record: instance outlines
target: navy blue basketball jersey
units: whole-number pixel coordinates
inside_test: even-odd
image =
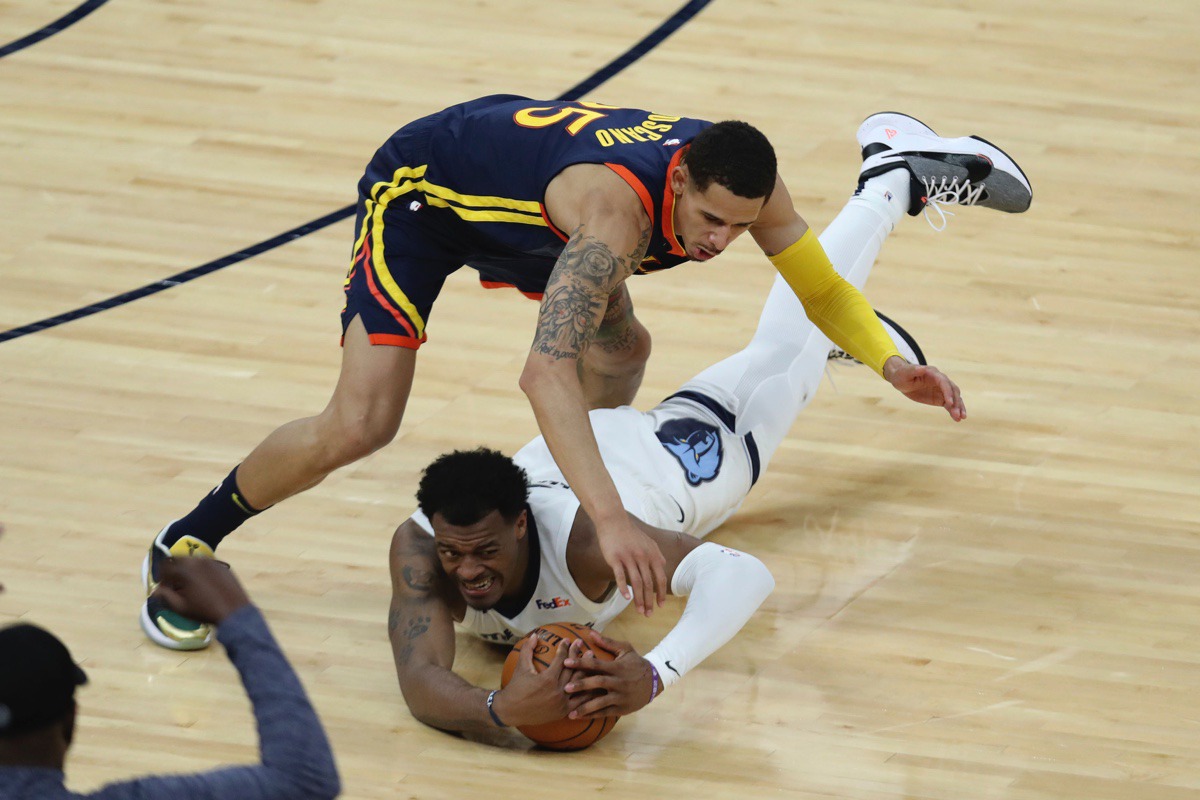
[[[360,191],[368,205],[402,205],[414,210],[421,203],[445,224],[460,230],[470,252],[464,262],[480,271],[483,283],[510,284],[529,293],[541,293],[568,236],[553,226],[544,207],[545,188],[558,173],[575,163],[606,164],[635,190],[655,227],[638,274],[669,268],[688,260],[673,231],[673,195],[668,186],[670,172],[680,161],[689,142],[711,122],[581,101],[539,101],[511,95],[495,95],[460,104],[404,126],[378,150],[360,184]]]

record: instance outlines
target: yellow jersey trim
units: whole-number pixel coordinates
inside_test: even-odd
[[[372,237],[372,258],[375,273],[383,290],[406,314],[414,324],[418,338],[424,335],[425,321],[395,280],[387,266],[383,233],[384,224],[383,212],[393,200],[415,191],[423,192],[430,206],[448,208],[462,219],[471,222],[493,222],[535,225],[547,227],[539,202],[494,196],[463,194],[423,179],[429,165],[400,166],[394,173],[391,182],[375,182],[365,203],[366,210],[363,223],[355,242],[353,253],[359,252],[368,234]]]

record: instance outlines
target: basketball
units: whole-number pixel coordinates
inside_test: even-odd
[[[537,725],[517,726],[519,731],[542,747],[551,750],[570,751],[584,749],[607,735],[615,725],[617,717],[574,720],[565,717],[559,721]],[[575,623],[554,623],[537,628],[534,632],[538,638],[533,655],[534,667],[539,673],[548,667],[554,658],[555,649],[560,642],[570,643],[577,639],[584,639],[584,652],[591,652],[598,658],[609,661],[615,656],[604,650],[592,648],[585,637],[588,627]],[[502,688],[508,684],[518,665],[522,649],[530,643],[530,636],[524,636],[513,648],[507,657],[502,671],[501,684]]]

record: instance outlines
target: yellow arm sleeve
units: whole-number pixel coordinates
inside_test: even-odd
[[[778,254],[768,257],[800,300],[809,319],[835,344],[882,376],[883,365],[891,356],[900,354],[865,297],[852,285],[837,274],[816,235],[809,229],[799,240]]]

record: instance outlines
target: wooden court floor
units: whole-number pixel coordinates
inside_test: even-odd
[[[963,208],[942,234],[906,219],[886,245],[866,291],[876,306],[915,333],[928,356],[962,385],[970,416],[964,424],[906,402],[861,368],[835,370],[739,514],[713,538],[759,555],[775,574],[778,589],[738,638],[592,750],[565,755],[459,740],[415,723],[399,695],[386,636],[388,538],[411,509],[418,471],[442,450],[484,443],[512,453],[536,432],[517,382],[537,305],[456,274],[435,309],[407,417],[395,444],[248,524],[222,546],[297,667],[330,733],[349,798],[525,797],[538,792],[617,798],[1200,798],[1200,282],[1196,193],[1200,170],[1200,7],[1190,0],[811,2],[716,0],[669,40],[589,95],[595,100],[715,119],[746,118],[772,137],[796,205],[817,229],[831,221],[856,182],[856,124],[877,110],[907,111],[949,135],[980,134],[1012,153],[1034,182],[1034,207],[1021,217]],[[72,28],[0,61],[0,330],[63,313],[243,249],[354,201],[354,185],[374,149],[403,122],[456,101],[496,91],[551,98],[611,61],[678,9],[677,0],[417,2],[413,0],[112,0]],[[337,375],[340,290],[352,239],[345,221],[193,282],[64,326],[0,344],[0,522],[0,621],[33,620],[58,632],[91,675],[67,776],[79,791],[137,773],[194,770],[256,758],[247,702],[223,653],[173,654],[145,642],[137,626],[139,562],[153,533],[187,509],[277,424],[320,410]],[[719,261],[634,280],[633,295],[656,346],[638,404],[645,409],[749,338],[772,271],[747,238]],[[70,12],[76,0],[0,0],[0,45]],[[677,600],[649,620],[622,617],[611,630],[647,651],[678,617]],[[460,637],[458,668],[474,682],[497,684],[502,654]]]

